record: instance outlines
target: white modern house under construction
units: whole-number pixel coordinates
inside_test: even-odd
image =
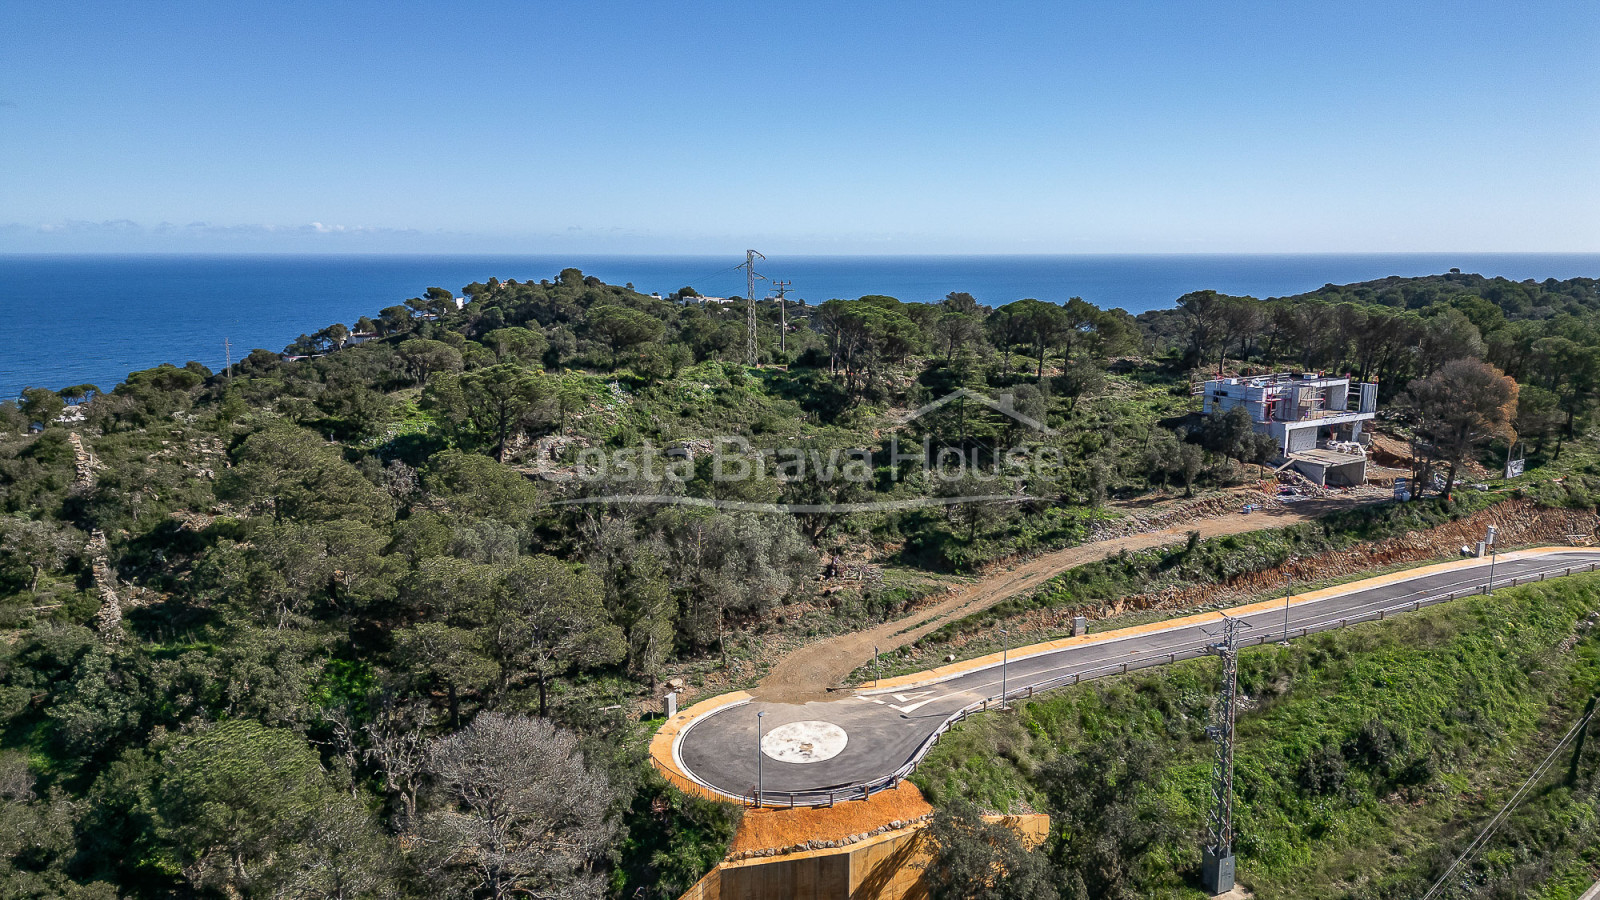
[[[1203,384],[1203,412],[1208,415],[1221,414],[1239,406],[1245,407],[1257,431],[1275,437],[1281,459],[1318,484],[1365,484],[1366,455],[1362,432],[1363,423],[1376,417],[1377,383],[1353,381],[1347,376],[1331,377],[1315,373],[1280,373],[1262,376],[1212,379]]]

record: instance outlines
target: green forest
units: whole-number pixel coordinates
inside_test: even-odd
[[[1235,416],[1200,420],[1192,384],[1216,372],[1339,371],[1379,382],[1380,429],[1419,448],[1417,508],[1441,518],[1468,503],[1465,471],[1526,451],[1529,474],[1503,489],[1558,507],[1600,505],[1600,280],[1513,282],[1457,273],[1324,288],[1301,296],[1261,300],[1196,291],[1151,314],[1025,299],[990,308],[964,292],[927,304],[874,295],[814,304],[760,300],[756,367],[748,363],[745,305],[704,303],[691,286],[659,298],[566,269],[548,280],[474,283],[457,292],[437,287],[352,323],[335,323],[215,373],[195,362],[136,371],[114,387],[31,388],[0,406],[0,894],[9,897],[451,897],[676,898],[723,855],[741,810],[680,794],[651,769],[644,749],[672,679],[709,694],[749,686],[778,650],[893,618],[930,592],[996,561],[1078,543],[1121,515],[1117,502],[1202,494],[1254,482],[1275,449]],[[1290,672],[1313,687],[1303,717],[1284,704],[1261,727],[1276,743],[1259,779],[1300,818],[1262,855],[1276,884],[1293,884],[1318,821],[1350,841],[1385,824],[1372,796],[1405,788],[1416,754],[1326,756],[1368,724],[1325,700],[1361,663],[1331,638],[1260,662],[1262,681]],[[1163,681],[1065,693],[1030,714],[1027,752],[1044,766],[970,792],[949,787],[950,747],[922,777],[939,805],[1067,802],[1089,756],[1051,755],[1084,733],[1159,790],[1126,803],[1194,804],[1193,759],[1122,749],[1152,737],[1148,705],[1181,688],[1188,669]],[[862,478],[791,477],[779,462],[792,450],[807,460],[869,459]],[[1083,882],[1079,897],[1120,898],[1170,877],[1133,870],[1115,879]],[[1552,593],[1539,629],[1594,608],[1592,583]],[[1480,639],[1459,620],[1496,611],[1432,612],[1428,647]],[[1589,643],[1579,664],[1543,674],[1544,708],[1566,708],[1549,685],[1594,683]],[[1464,725],[1450,732],[1454,765],[1496,759]],[[873,563],[883,576],[823,591],[837,560]],[[1527,735],[1538,723],[1523,708],[1501,710],[1480,732]],[[1506,672],[1451,673],[1450,690],[1502,690]],[[839,512],[836,505],[973,496],[999,499]],[[715,441],[738,447],[749,476],[720,477]],[[1128,712],[1144,725],[1086,731],[1070,722]],[[1343,767],[1335,788],[1304,788],[1305,766]],[[1018,466],[1002,449],[1048,452],[1049,466]],[[1534,651],[1517,644],[1503,656],[1530,672]],[[1379,641],[1400,667],[1427,663]],[[1177,845],[1157,828],[1142,847]],[[1422,714],[1390,729],[1434,727]]]

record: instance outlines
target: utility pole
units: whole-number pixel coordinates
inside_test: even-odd
[[[1283,636],[1280,642],[1283,646],[1288,646],[1289,642],[1290,603],[1292,582],[1286,579]]]
[[[231,376],[231,345],[229,339],[225,336],[225,352],[226,358],[225,377]]]
[[[756,766],[757,781],[754,796],[754,806],[758,809],[762,807],[762,758],[763,753],[761,745],[763,737],[763,721],[767,711],[758,711],[757,717]]]
[[[1208,816],[1207,843],[1203,848],[1202,885],[1213,896],[1231,891],[1235,883],[1234,831],[1233,822],[1234,740],[1237,698],[1237,641],[1239,629],[1251,626],[1235,618],[1224,616],[1220,639],[1208,648],[1221,659],[1219,696],[1213,710],[1212,723],[1206,730],[1214,745],[1213,775],[1213,808]]]
[[[792,282],[787,280],[777,280],[772,282],[775,288],[780,309],[780,355],[784,355],[787,363],[786,354],[786,306],[785,295]]]
[[[1007,687],[1007,668],[1009,648],[1009,637],[1007,629],[998,629],[1003,639],[1002,676],[1002,689],[1000,697],[1000,710],[1008,709],[1006,701]]]
[[[1485,595],[1493,591],[1495,565],[1497,561],[1497,549],[1495,542],[1497,535],[1497,528],[1493,525],[1488,525],[1486,531],[1486,542],[1491,555],[1491,563],[1489,568],[1488,579],[1484,591]]]
[[[747,271],[747,348],[748,364],[753,367],[758,365],[757,322],[754,293],[756,279],[765,280],[765,276],[758,274],[753,267],[755,258],[765,259],[764,255],[755,250],[747,250],[746,262],[739,267]]]

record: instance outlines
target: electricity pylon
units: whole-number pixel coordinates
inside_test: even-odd
[[[786,354],[786,305],[785,296],[789,286],[793,282],[786,280],[776,280],[771,282],[775,289],[780,310],[780,355]]]
[[[757,322],[754,293],[755,280],[760,279],[765,280],[765,276],[756,273],[754,266],[754,258],[765,259],[764,255],[754,250],[747,250],[746,262],[739,267],[747,271],[747,348],[748,364],[753,367],[758,365]]]
[[[1212,723],[1205,731],[1214,744],[1212,784],[1213,807],[1208,816],[1206,845],[1203,849],[1202,884],[1213,896],[1233,890],[1235,880],[1234,833],[1233,816],[1234,740],[1237,705],[1237,668],[1238,630],[1251,626],[1239,620],[1224,615],[1222,630],[1217,640],[1210,648],[1221,660],[1219,695],[1212,714]]]

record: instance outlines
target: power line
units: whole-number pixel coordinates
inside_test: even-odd
[[[1460,866],[1478,852],[1492,835],[1509,811],[1517,805],[1530,788],[1549,770],[1553,761],[1562,748],[1580,729],[1585,727],[1593,715],[1593,706],[1575,723],[1516,792],[1501,808],[1473,841],[1428,890],[1420,900],[1428,900],[1436,896]]]
[[[703,282],[721,275],[738,270],[744,267],[741,263],[732,266],[726,267],[704,275],[685,280],[686,285],[692,286],[697,282]]]

